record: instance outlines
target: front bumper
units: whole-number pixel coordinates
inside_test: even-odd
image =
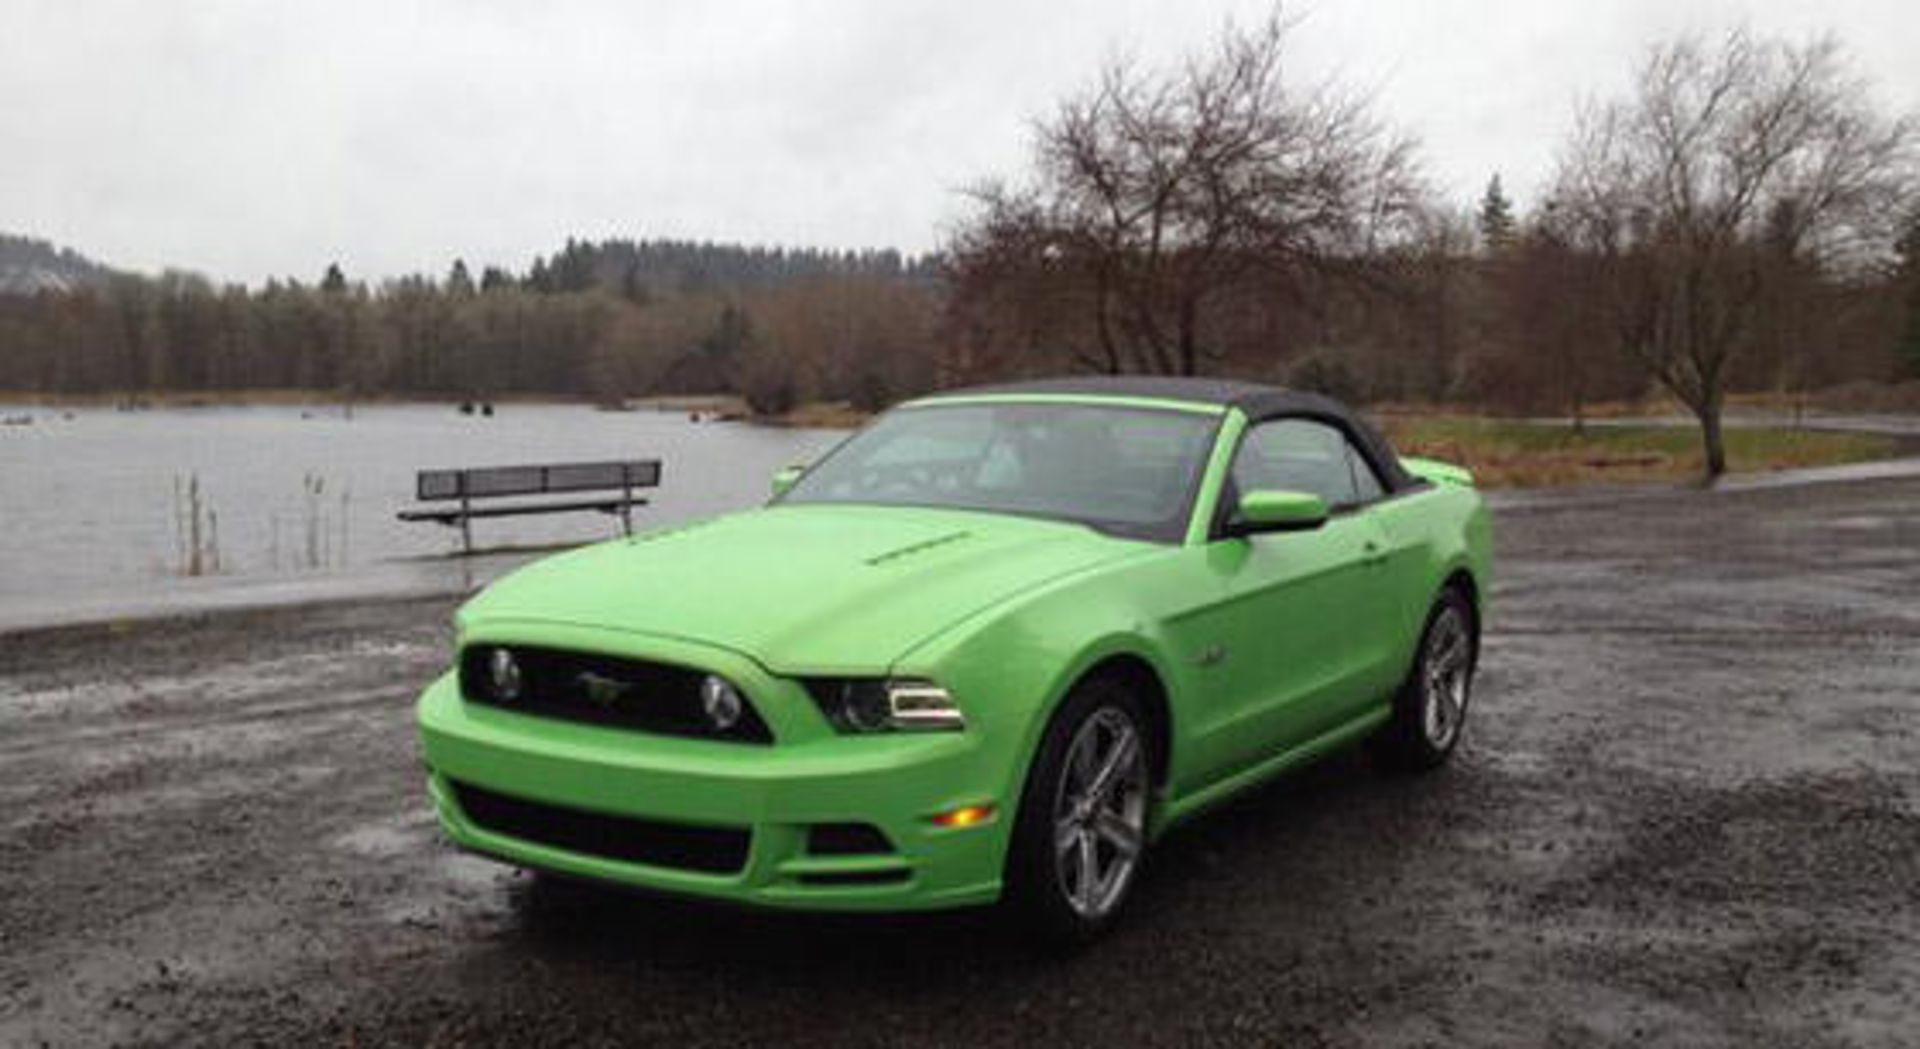
[[[838,910],[903,910],[954,907],[990,902],[998,897],[1010,813],[997,772],[974,733],[942,733],[851,736],[805,732],[767,746],[678,738],[548,719],[462,701],[453,673],[433,683],[418,702],[418,724],[432,797],[445,833],[463,847],[524,866],[645,888],[757,905]],[[745,862],[737,872],[717,873],[614,859],[503,834],[477,822],[463,809],[455,783],[570,810],[651,822],[745,829],[750,835]],[[889,853],[814,855],[807,850],[810,826],[861,822],[879,829],[894,847]],[[807,703],[797,687],[744,664],[726,668],[776,725],[812,712],[774,709],[781,703]],[[962,828],[936,827],[931,815],[982,802],[997,807],[988,823]]]

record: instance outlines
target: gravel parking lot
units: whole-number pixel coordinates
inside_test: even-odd
[[[734,912],[558,885],[452,852],[436,838],[408,728],[412,693],[445,662],[447,600],[328,606],[0,637],[0,1044],[828,1044],[1743,1045],[1912,1045],[1920,1028],[1920,479],[1752,490],[1525,496],[1506,501],[1496,519],[1500,574],[1473,724],[1457,764],[1430,778],[1386,778],[1353,754],[1276,784],[1169,838],[1156,855],[1128,923],[1096,949],[1068,960],[1033,955],[988,912],[861,920]]]

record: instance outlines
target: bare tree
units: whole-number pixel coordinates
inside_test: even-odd
[[[1451,394],[1461,350],[1472,334],[1469,330],[1474,316],[1475,260],[1473,253],[1474,224],[1465,214],[1441,208],[1422,208],[1413,242],[1401,251],[1393,287],[1410,324],[1406,345],[1411,382],[1409,392],[1429,402],[1443,401]]]
[[[1890,248],[1899,203],[1913,191],[1915,123],[1881,114],[1831,38],[1798,45],[1735,31],[1715,44],[1690,36],[1652,49],[1625,98],[1584,108],[1562,158],[1548,220],[1570,245],[1597,257],[1595,293],[1602,297],[1614,339],[1697,417],[1701,426],[1709,481],[1727,468],[1721,426],[1725,390],[1736,358],[1756,341],[1757,307],[1787,274],[1837,272],[1874,262]]]
[[[1584,432],[1588,405],[1609,396],[1630,397],[1645,391],[1646,384],[1637,365],[1613,350],[1610,315],[1595,292],[1599,259],[1571,248],[1558,237],[1550,222],[1534,222],[1516,229],[1503,248],[1484,259],[1493,294],[1492,353],[1483,362],[1477,392],[1491,403],[1511,409],[1544,410],[1567,416],[1575,433]]]
[[[1282,78],[1286,24],[1277,14],[1251,32],[1229,27],[1212,50],[1168,74],[1147,73],[1127,62],[1112,62],[1092,89],[1067,101],[1036,129],[1034,181],[1023,188],[994,183],[975,191],[976,211],[956,232],[948,251],[959,303],[994,297],[993,285],[1011,283],[1048,292],[1038,305],[1050,313],[1066,307],[1078,316],[1072,350],[1076,364],[1098,371],[1197,374],[1222,353],[1209,331],[1209,307],[1234,289],[1285,287],[1307,274],[1356,267],[1408,215],[1419,190],[1410,142],[1384,129],[1365,99],[1328,85],[1296,91]],[[1030,330],[1050,326],[1029,315]]]

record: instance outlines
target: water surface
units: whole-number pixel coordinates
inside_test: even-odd
[[[0,628],[185,607],[473,583],[527,557],[527,548],[585,542],[618,534],[618,519],[590,512],[475,521],[476,547],[521,551],[515,555],[460,559],[458,531],[431,523],[400,523],[394,514],[411,503],[418,469],[637,458],[664,460],[662,484],[635,516],[635,529],[751,506],[765,499],[769,475],[782,464],[810,459],[844,435],[835,431],[773,429],[740,424],[691,421],[681,412],[604,412],[580,405],[504,405],[491,417],[464,415],[445,405],[378,405],[353,409],[282,406],[120,411],[0,406],[0,416],[32,416],[31,425],[0,426]],[[200,577],[192,576],[192,486],[197,485],[200,510]]]

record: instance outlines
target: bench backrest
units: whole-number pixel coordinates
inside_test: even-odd
[[[452,500],[598,490],[657,487],[660,479],[661,465],[659,460],[515,466],[420,471],[417,475],[417,498],[422,501]]]

